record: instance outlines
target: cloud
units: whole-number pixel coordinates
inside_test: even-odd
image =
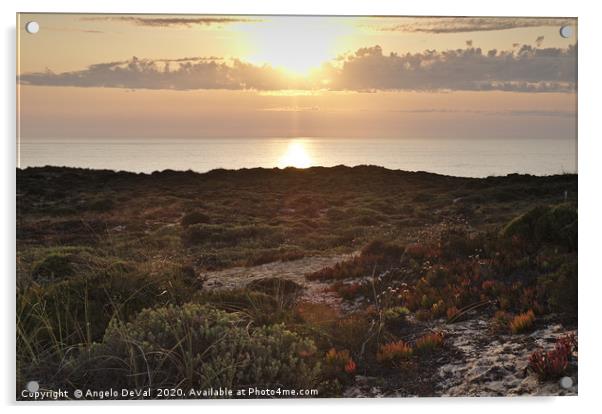
[[[387,31],[414,32],[425,33],[454,33],[505,30],[520,28],[537,27],[555,26],[559,27],[573,22],[573,19],[561,18],[512,18],[506,17],[502,18],[484,17],[455,17],[451,18],[439,17],[437,18],[418,18],[414,21],[397,25],[391,25],[379,27],[376,30]]]
[[[21,74],[19,83],[33,85],[123,88],[130,89],[170,89],[174,90],[223,89],[270,91],[295,90],[345,90],[354,91],[403,90],[433,91],[438,90],[492,90],[534,92],[563,92],[576,90],[576,46],[571,45],[567,48],[541,48],[524,45],[511,51],[498,51],[494,49],[484,52],[480,48],[468,47],[464,49],[441,51],[428,50],[421,53],[399,55],[395,53],[384,54],[381,46],[359,48],[355,53],[344,56],[327,63],[307,77],[294,77],[280,69],[265,65],[260,66],[234,59],[222,59],[218,57],[190,57],[179,59],[141,59],[134,57],[130,60],[94,64],[83,70],[59,73],[51,71]]]
[[[282,107],[272,107],[260,109],[260,111],[265,112],[313,112],[318,111],[321,109],[317,106],[284,106]]]
[[[45,26],[44,29],[46,31],[68,32],[84,33],[93,34],[101,34],[105,33],[104,31],[93,29],[88,29],[73,27],[59,27]]]
[[[577,115],[575,111],[557,110],[487,110],[461,109],[457,109],[425,108],[419,109],[397,110],[393,112],[421,114],[428,113],[449,114],[447,113],[456,114],[478,115],[491,116],[509,116],[532,117],[550,117],[573,118]]]
[[[359,49],[355,54],[347,57],[333,79],[331,88],[340,89],[371,90],[495,90],[535,92],[568,91],[576,89],[576,46],[570,46],[566,49],[556,48],[536,48],[524,44],[520,49],[513,51],[498,51],[494,49],[484,52],[479,48],[470,48],[438,52],[428,50],[421,53],[398,55],[394,53],[385,55],[379,46]]]
[[[83,17],[82,20],[93,21],[119,21],[133,24],[141,26],[158,27],[189,27],[197,25],[206,26],[239,23],[258,22],[262,20],[240,17],[225,17],[211,16],[189,17],[151,17],[107,15],[108,16],[101,16]]]
[[[119,88],[134,89],[163,89],[184,90],[207,89],[237,89],[274,90],[304,88],[286,76],[284,72],[268,66],[258,66],[236,60],[227,63],[211,58],[162,59],[157,60],[133,58],[129,60],[94,64],[83,70],[59,73],[49,71],[20,75],[20,83],[34,85]]]

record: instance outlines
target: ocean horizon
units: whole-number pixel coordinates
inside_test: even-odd
[[[373,165],[409,171],[424,171],[452,176],[473,177],[501,176],[514,173],[538,175],[550,175],[577,172],[577,139],[543,138],[489,138],[485,139],[431,138],[427,139],[409,138],[300,138],[97,138],[23,139],[18,143],[17,166],[21,168],[47,166],[47,165],[148,173],[165,170],[191,170],[201,173],[216,169],[267,168],[284,168],[289,166],[303,168],[315,166],[330,167],[338,165],[354,166],[361,165]]]

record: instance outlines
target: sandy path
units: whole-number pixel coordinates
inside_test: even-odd
[[[307,257],[292,261],[267,263],[262,265],[250,267],[236,267],[222,270],[202,273],[202,277],[206,278],[204,289],[228,289],[244,287],[253,280],[274,277],[291,280],[301,285],[305,288],[300,300],[315,303],[325,303],[342,310],[346,307],[341,298],[332,292],[327,291],[329,284],[316,281],[306,281],[305,275],[319,270],[325,267],[331,267],[337,263],[350,259],[354,254],[344,254],[327,257]]]

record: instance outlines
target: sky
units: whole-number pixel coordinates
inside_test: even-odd
[[[20,14],[18,25],[18,94],[20,139],[93,138],[247,137],[472,138],[576,138],[577,21],[571,18],[489,18],[254,16]],[[27,21],[38,21],[41,30],[35,35],[24,31]],[[574,34],[567,39],[560,36],[559,27],[572,25]]]

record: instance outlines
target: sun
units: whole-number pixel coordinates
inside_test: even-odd
[[[255,25],[249,25],[244,28],[250,44],[250,51],[247,58],[253,64],[268,64],[274,67],[284,69],[296,75],[308,75],[312,69],[318,68],[324,63],[336,57],[337,53],[337,46],[341,44],[340,39],[351,32],[352,26],[343,19],[323,17],[297,17],[291,16],[268,20]]]
[[[310,156],[303,142],[295,140],[289,143],[285,154],[279,159],[278,166],[281,168],[291,167],[300,168],[307,168],[312,165],[312,161]]]

